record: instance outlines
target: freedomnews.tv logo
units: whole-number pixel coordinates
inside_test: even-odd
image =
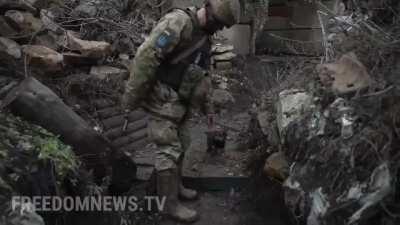
[[[11,202],[12,210],[16,210],[34,212],[65,211],[69,212],[72,211],[129,211],[133,212],[140,211],[152,211],[154,210],[163,211],[167,197],[151,196],[145,196],[141,199],[144,201],[143,208],[138,204],[139,200],[136,196],[97,196],[77,197],[65,196],[67,197],[53,196],[35,196],[31,197],[27,196],[13,196]]]

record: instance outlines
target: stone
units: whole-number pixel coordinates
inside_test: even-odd
[[[36,45],[40,45],[45,46],[56,51],[57,51],[59,47],[58,42],[58,37],[52,33],[50,32],[46,34],[41,34],[36,36],[35,39],[34,44]]]
[[[276,152],[267,158],[263,169],[265,175],[266,175],[272,178],[277,179],[280,181],[284,181],[288,177],[289,171],[289,165],[283,152]]]
[[[313,103],[313,97],[309,95],[309,94],[302,90],[295,89],[286,90],[282,91],[279,95],[279,99],[277,105],[277,121],[280,134],[283,135],[285,130],[289,125],[292,122],[301,118],[304,112],[308,111],[311,107]]]
[[[223,90],[227,90],[228,88],[228,83],[223,81],[222,81],[218,83],[218,88]]]
[[[350,53],[343,55],[337,62],[318,65],[317,68],[321,82],[326,86],[331,88],[333,92],[340,94],[344,94],[354,92],[366,88],[372,84],[372,80],[366,68],[358,59],[354,52],[350,52]]]
[[[116,19],[120,17],[121,17],[122,12],[128,10],[129,2],[129,0],[110,0],[106,1],[98,0],[81,0],[79,5],[72,12],[74,16],[96,17],[101,17],[111,19]]]
[[[69,49],[74,51],[78,51],[84,56],[90,57],[93,58],[101,58],[110,54],[111,52],[111,46],[110,44],[106,42],[96,41],[90,41],[82,40],[74,36],[73,32],[68,31],[67,34],[67,44]]]
[[[77,15],[82,15],[90,17],[94,17],[97,15],[98,9],[97,11],[98,6],[101,2],[98,0],[92,0],[88,1],[84,1],[75,8],[73,12]]]
[[[213,91],[212,98],[212,102],[217,106],[221,107],[225,107],[229,104],[233,104],[235,101],[234,97],[232,96],[230,92],[229,92],[225,90],[217,89]]]
[[[131,65],[131,59],[130,61],[129,55],[125,54],[119,54],[118,58],[121,65],[127,69],[129,69],[130,63]]]
[[[47,10],[41,10],[40,13],[40,18],[45,28],[55,33],[60,34],[63,32],[63,28],[61,28],[58,24],[54,22],[55,17],[53,13]]]
[[[44,46],[34,45],[25,45],[22,47],[23,53],[27,56],[28,62],[29,64],[36,67],[40,67],[41,70],[52,71],[59,71],[63,69],[63,55],[51,49]]]
[[[4,16],[0,16],[0,36],[7,37],[12,37],[17,35],[19,33],[16,30],[9,25]]]
[[[215,55],[213,57],[214,61],[229,61],[235,58],[236,56],[237,55],[231,52],[226,52],[226,53]]]
[[[5,17],[11,26],[15,28],[20,32],[25,33],[31,33],[40,31],[42,29],[43,25],[42,21],[39,19],[34,17],[32,13],[27,12],[23,12],[15,10],[10,10],[5,13]]]
[[[2,37],[0,37],[0,51],[2,56],[7,56],[11,57],[15,59],[20,59],[21,57],[21,48],[19,44],[14,41],[13,40]]]
[[[96,76],[98,79],[103,80],[109,77],[110,76],[124,75],[128,75],[128,71],[114,67],[108,66],[93,66],[90,71],[90,74]]]
[[[12,10],[23,10],[28,11],[34,13],[36,12],[36,8],[34,6],[35,3],[39,1],[37,0],[0,0],[0,7],[1,9]]]

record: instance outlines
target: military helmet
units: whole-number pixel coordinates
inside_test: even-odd
[[[213,16],[220,22],[224,24],[225,26],[230,27],[240,21],[241,13],[241,5],[239,1],[240,0],[207,0],[210,5],[212,12]]]

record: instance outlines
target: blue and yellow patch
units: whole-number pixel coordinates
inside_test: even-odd
[[[158,48],[164,49],[165,48],[168,46],[171,40],[170,35],[169,37],[166,33],[162,33],[157,40],[156,44]]]
[[[172,44],[173,40],[173,32],[168,30],[167,30],[162,33],[161,33],[156,42],[156,47],[160,49],[168,49],[171,44]]]

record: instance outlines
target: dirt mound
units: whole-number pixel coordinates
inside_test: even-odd
[[[321,61],[314,61],[307,58],[291,65],[289,60],[282,75],[279,71],[275,73],[281,80],[270,78],[274,83],[262,99],[257,118],[259,128],[264,136],[261,149],[255,150],[255,174],[264,173],[274,180],[281,181],[285,194],[285,201],[298,223],[310,225],[327,224],[369,224],[373,222],[383,224],[395,224],[399,222],[397,217],[399,197],[396,191],[399,185],[397,181],[399,165],[397,161],[400,154],[397,147],[399,141],[398,130],[398,79],[394,75],[398,73],[397,58],[400,47],[398,43],[399,31],[398,2],[388,1],[377,2],[361,1],[355,5],[350,0],[346,6],[348,10],[339,15],[333,13],[321,4],[322,10],[326,15],[328,23],[324,26],[324,46],[326,50]],[[270,156],[275,152],[284,152],[284,159]]]

